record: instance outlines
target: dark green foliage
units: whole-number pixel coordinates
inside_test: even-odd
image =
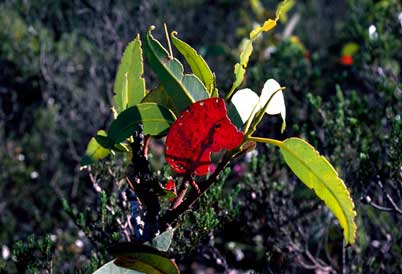
[[[262,273],[309,273],[329,266],[338,273],[401,273],[402,216],[398,211],[402,206],[402,150],[401,93],[402,29],[398,16],[402,8],[399,0],[379,1],[366,0],[330,1],[307,0],[298,2],[289,15],[300,14],[301,19],[292,33],[298,36],[303,46],[288,37],[280,37],[281,27],[255,44],[255,53],[251,58],[245,85],[259,91],[267,78],[274,78],[287,88],[284,93],[288,111],[288,129],[283,137],[279,135],[280,119],[275,117],[266,118],[259,132],[281,138],[294,135],[303,136],[333,162],[358,204],[358,238],[356,246],[343,249],[340,229],[333,217],[284,167],[273,148],[259,147],[259,155],[246,164],[238,160],[242,173],[225,171],[225,176],[182,219],[174,237],[174,243],[169,252],[177,257],[185,270],[196,260],[201,264],[209,265],[196,255],[210,252],[227,263],[221,268],[253,269]],[[155,36],[161,37],[162,23],[166,21],[171,29],[176,29],[182,38],[200,52],[216,74],[220,92],[228,91],[233,76],[234,50],[243,34],[248,32],[257,16],[251,15],[248,1],[9,1],[0,3],[0,243],[14,251],[7,261],[0,257],[0,272],[34,273],[43,270],[51,270],[55,273],[90,273],[110,258],[105,249],[108,244],[120,241],[125,237],[117,221],[117,217],[124,218],[129,209],[121,204],[121,195],[125,190],[121,180],[125,176],[122,154],[91,166],[91,170],[79,171],[79,162],[87,141],[99,129],[109,127],[104,121],[111,116],[113,78],[124,46],[139,32],[143,33],[151,23],[157,26]],[[360,47],[351,66],[341,66],[338,61],[343,44],[355,41]],[[150,158],[154,169],[162,167],[157,144]],[[376,26],[377,38],[370,39],[368,29],[372,24]],[[170,173],[162,172],[153,176],[163,182]],[[274,8],[274,1],[261,1],[265,7]],[[152,76],[147,83],[150,89],[155,87]]]
[[[172,255],[183,256],[191,250],[196,249],[202,240],[206,239],[207,235],[213,235],[214,231],[221,227],[222,229],[224,223],[234,219],[239,214],[239,205],[235,204],[243,184],[238,184],[238,178],[233,178],[229,169],[225,169],[222,174],[218,182],[212,186],[199,202],[197,207],[192,211],[187,214],[185,214],[179,222],[179,226],[175,233],[171,251]]]
[[[54,253],[54,245],[51,241],[49,234],[43,239],[36,239],[34,235],[30,235],[27,239],[27,242],[18,241],[15,245],[13,253],[16,263],[15,263],[17,271],[20,273],[37,273],[40,271],[52,271],[52,257]]]

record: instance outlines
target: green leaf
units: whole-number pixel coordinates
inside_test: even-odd
[[[180,113],[176,111],[178,110],[175,110],[172,98],[170,97],[166,91],[166,90],[163,85],[159,85],[156,89],[150,90],[147,95],[143,98],[142,103],[156,103],[165,107],[172,110],[175,114],[179,114]]]
[[[245,67],[244,67],[239,63],[237,63],[234,68],[235,80],[232,87],[233,90],[239,87],[241,84],[243,82],[246,71]]]
[[[95,274],[140,274],[141,272],[136,271],[125,268],[120,267],[115,264],[114,261],[110,261],[94,272],[92,273]]]
[[[176,59],[171,57],[168,53],[157,40],[153,38],[151,32],[154,28],[150,28],[146,37],[144,44],[144,52],[151,67],[157,75],[159,80],[166,90],[169,95],[173,100],[176,110],[180,112],[193,103],[200,100],[208,98],[209,95],[204,85],[198,78],[193,75],[184,75],[183,65]]]
[[[151,245],[160,251],[162,251],[166,252],[169,248],[171,244],[173,237],[174,233],[174,229],[168,229],[168,230],[155,237],[151,242]]]
[[[99,145],[106,149],[113,149],[115,144],[115,143],[111,142],[113,141],[105,135],[97,135],[96,134],[95,139]]]
[[[300,180],[315,192],[318,197],[324,201],[338,219],[344,231],[344,237],[346,242],[352,244],[355,242],[356,232],[356,225],[354,221],[356,214],[353,201],[343,181],[338,176],[337,172],[324,156],[321,156],[312,146],[302,139],[296,138],[288,138],[279,146],[282,154],[287,164]]]
[[[184,57],[189,65],[193,73],[203,82],[209,93],[211,95],[213,91],[214,87],[215,78],[211,70],[206,62],[202,57],[202,56],[197,53],[197,51],[185,42],[176,37],[177,32],[172,32],[171,36],[173,44],[177,49]]]
[[[341,54],[343,56],[353,56],[358,52],[360,47],[359,46],[358,44],[353,42],[348,42],[350,43],[345,44],[342,49]]]
[[[92,137],[89,143],[88,143],[86,151],[84,156],[81,161],[81,166],[89,165],[90,164],[104,158],[110,154],[110,150],[105,148],[101,145],[99,144],[95,138],[96,137]],[[106,132],[103,130],[99,130],[96,135],[105,136],[106,136]]]
[[[296,2],[297,1],[292,0],[288,0],[280,3],[277,8],[277,15],[282,23],[286,23],[288,19],[287,13],[295,6]]]
[[[113,148],[114,151],[123,152],[129,152],[129,148],[128,148],[127,144],[121,143],[119,144],[115,144]]]
[[[243,82],[246,71],[248,65],[249,59],[253,51],[253,44],[254,40],[260,36],[263,32],[267,32],[273,29],[277,24],[277,23],[289,0],[285,0],[280,2],[276,11],[276,15],[275,19],[270,19],[266,20],[262,26],[259,25],[252,30],[249,35],[249,39],[245,39],[241,47],[241,52],[239,58],[239,62],[235,64],[234,71],[235,79],[229,92],[224,99],[229,100],[233,94],[233,93]]]
[[[158,250],[149,246],[129,243],[123,243],[115,246],[109,249],[110,253],[117,257],[114,263],[119,266],[138,271],[149,274],[179,274],[179,270],[176,264],[165,253]]]
[[[235,105],[231,102],[232,103],[228,104],[227,109],[228,116],[233,124],[239,129],[242,129],[244,124],[244,123]]]
[[[253,49],[252,40],[248,39],[245,39],[243,43],[243,44],[240,56],[240,64],[244,67],[246,68],[248,64],[249,60],[250,55],[251,56]]]
[[[117,118],[112,123],[108,132],[108,138],[110,141],[109,146],[120,143],[132,135],[138,128],[139,124],[143,124],[144,128],[142,132],[146,135],[160,136],[165,134],[170,126],[176,119],[174,113],[165,107],[154,103],[140,103],[138,105],[128,108],[119,114]]]
[[[118,114],[128,107],[133,106],[139,103],[145,95],[145,81],[143,77],[143,63],[141,43],[139,35],[137,35],[136,39],[129,43],[124,52],[117,73],[114,85],[114,104]]]

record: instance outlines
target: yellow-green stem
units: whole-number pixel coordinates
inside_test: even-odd
[[[252,141],[257,142],[271,144],[280,147],[282,147],[283,143],[282,141],[274,139],[258,137],[253,137],[251,136],[246,138],[247,141]]]
[[[225,100],[228,101],[229,101],[234,92],[236,88],[235,85],[232,85],[231,89],[227,95],[226,94]]]
[[[167,41],[169,52],[169,58],[171,59],[175,58],[173,57],[173,53],[172,49],[169,35],[166,23],[164,23],[164,28]]]

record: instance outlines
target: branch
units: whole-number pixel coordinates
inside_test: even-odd
[[[195,188],[191,188],[187,198],[179,205],[175,208],[167,211],[160,219],[160,228],[163,230],[173,223],[178,217],[186,211],[189,210],[196,201],[216,182],[219,177],[220,173],[224,170],[227,165],[232,158],[232,153],[227,152],[223,158],[219,163],[214,173],[205,181],[199,185],[199,189],[198,192]]]
[[[385,195],[390,204],[391,204],[394,211],[399,214],[402,215],[402,209],[397,205],[388,192],[385,190],[383,185],[381,181],[377,181],[378,186],[380,187],[382,191]]]

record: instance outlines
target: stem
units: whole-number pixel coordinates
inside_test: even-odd
[[[173,223],[178,217],[186,211],[190,209],[193,204],[209,189],[212,184],[216,182],[220,174],[224,169],[232,158],[232,152],[227,152],[221,161],[218,165],[214,173],[205,181],[199,185],[199,191],[192,187],[186,199],[179,205],[177,207],[167,211],[164,216],[161,217],[159,222],[161,230],[165,229],[167,227]]]
[[[252,141],[257,142],[271,144],[282,148],[283,142],[278,140],[268,138],[254,137],[250,137],[252,136],[248,137],[247,138],[248,141]]]
[[[169,58],[171,59],[175,58],[173,57],[173,53],[172,49],[169,35],[166,23],[164,23],[164,28],[167,41],[169,52]]]
[[[225,97],[225,100],[228,101],[229,101],[234,92],[236,88],[234,84],[233,84],[229,92]]]
[[[182,184],[176,199],[173,204],[172,209],[174,209],[176,208],[182,203],[189,186],[189,182],[188,180],[184,180],[186,181]]]
[[[149,145],[151,140],[150,135],[148,135],[144,137],[144,146],[143,151],[145,159],[148,160]]]

